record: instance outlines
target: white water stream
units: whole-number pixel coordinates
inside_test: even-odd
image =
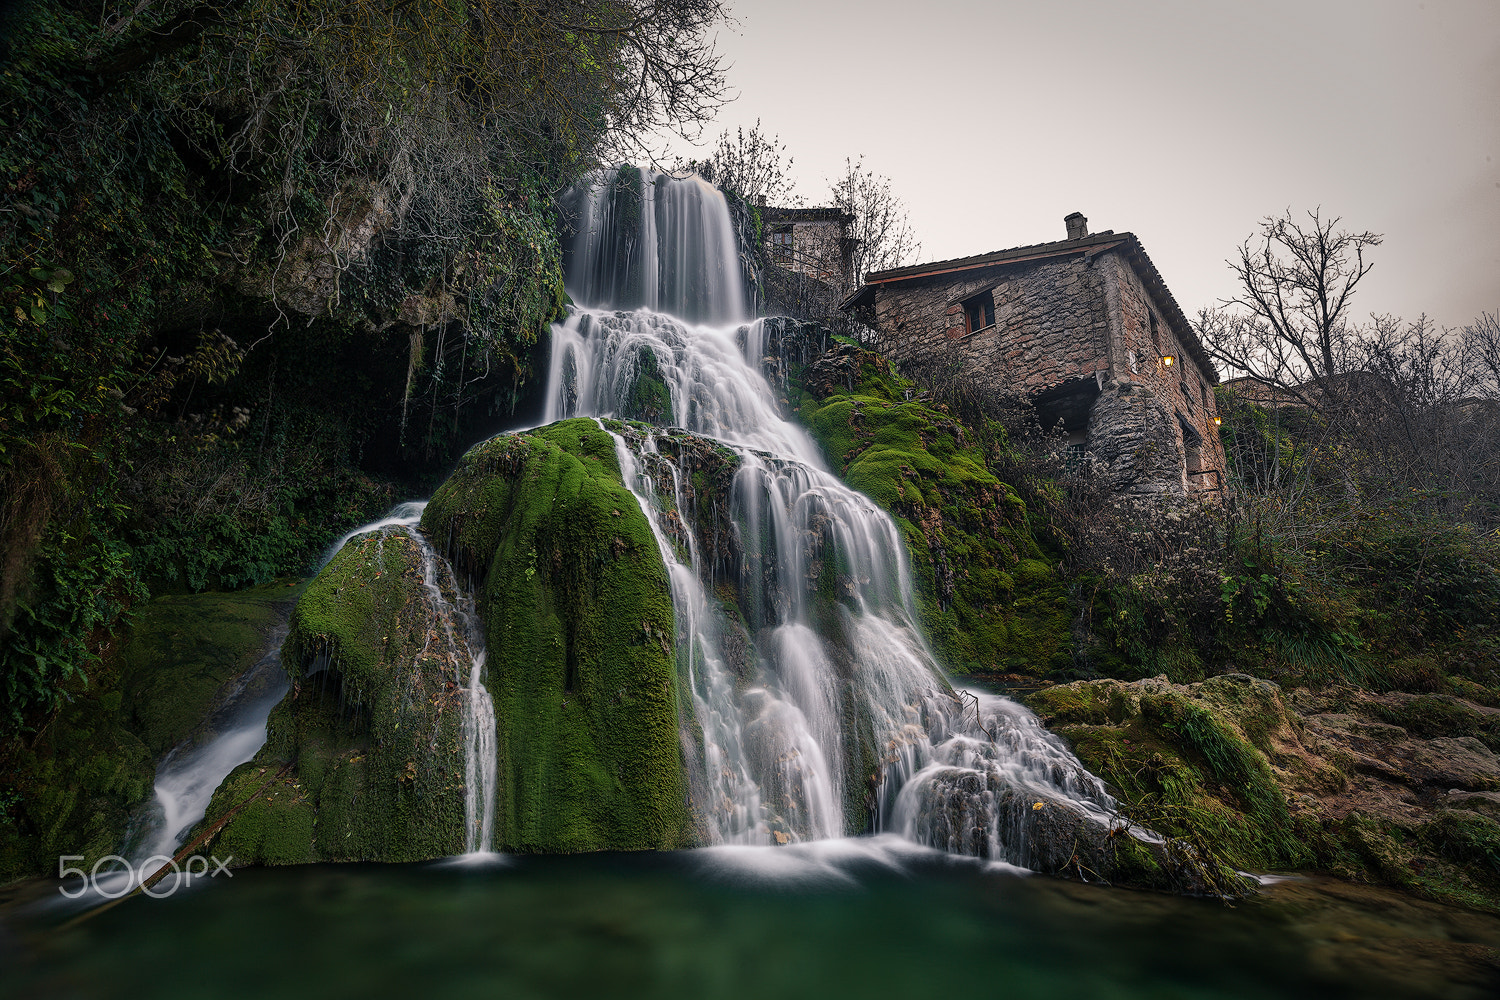
[[[904,547],[893,519],[830,473],[809,434],[782,416],[760,368],[765,339],[762,323],[749,321],[738,293],[705,304],[701,289],[723,289],[726,274],[739,278],[738,252],[723,196],[700,180],[643,172],[642,214],[655,225],[619,226],[633,218],[620,174],[612,170],[574,191],[567,203],[586,227],[571,247],[569,293],[581,306],[554,328],[545,422],[574,416],[637,418],[644,399],[670,398],[669,423],[728,446],[739,459],[731,499],[741,565],[736,583],[755,662],[735,668],[725,637],[736,628],[713,595],[717,567],[705,562],[691,531],[675,525],[694,516],[683,486],[692,474],[659,446],[671,432],[640,427],[614,435],[622,475],[648,516],[671,579],[682,673],[691,687],[702,743],[697,803],[719,843],[761,844],[824,839],[874,829],[889,830],[929,845],[1024,865],[1030,859],[1028,810],[1042,800],[1103,823],[1114,806],[1101,784],[1022,705],[994,695],[960,696],[950,688],[919,634]],[[663,260],[672,260],[674,284],[655,283]],[[670,481],[673,496],[657,494]]]

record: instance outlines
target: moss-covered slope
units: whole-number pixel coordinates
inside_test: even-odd
[[[799,415],[821,445],[832,468],[854,488],[871,497],[895,518],[908,544],[916,579],[921,622],[936,652],[950,669],[972,674],[1018,674],[1039,676],[1072,666],[1071,610],[1066,588],[1055,571],[1056,556],[1040,544],[1018,492],[990,472],[983,449],[963,424],[919,399],[908,401],[905,385],[881,356],[844,345],[824,356],[803,373]]]
[[[539,851],[669,848],[689,843],[692,828],[680,741],[671,598],[668,577],[648,522],[622,481],[612,438],[592,421],[579,419],[492,440],[470,451],[425,510],[423,526],[446,547],[460,573],[474,579],[486,635],[488,685],[497,716],[500,790],[496,816],[497,849]]]
[[[1347,878],[1395,885],[1442,901],[1500,911],[1500,759],[1487,742],[1500,711],[1449,698],[1370,694],[1345,687],[1316,695],[1304,688],[1285,694],[1272,682],[1231,673],[1189,685],[1175,685],[1162,677],[1127,683],[1115,680],[1082,681],[1035,691],[1026,699],[1046,723],[1068,739],[1082,762],[1115,788],[1129,817],[1162,833],[1188,838],[1204,855],[1250,870],[1321,870]]]
[[[86,678],[76,678],[68,699],[35,732],[0,741],[0,883],[24,876],[56,874],[58,856],[81,854],[87,869],[98,859],[121,849],[134,812],[151,801],[156,762],[170,749],[196,734],[227,685],[254,664],[279,616],[277,606],[295,594],[284,582],[240,592],[163,597],[140,606],[116,647],[107,649]]]

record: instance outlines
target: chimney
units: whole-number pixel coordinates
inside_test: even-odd
[[[1082,213],[1074,212],[1064,218],[1068,240],[1078,240],[1088,236],[1087,219]]]

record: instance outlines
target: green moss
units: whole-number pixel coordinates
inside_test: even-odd
[[[1098,726],[1121,722],[1128,709],[1122,705],[1123,698],[1116,690],[1098,685],[1076,683],[1045,688],[1026,694],[1026,703],[1051,726],[1083,725]]]
[[[141,607],[125,636],[120,656],[128,691],[127,704],[131,721],[154,756],[160,757],[203,725],[212,698],[221,686],[249,669],[264,651],[266,638],[278,617],[276,605],[293,601],[298,591],[287,580],[243,591],[161,596]]]
[[[1320,841],[1320,861],[1325,867],[1350,880],[1383,882],[1437,901],[1478,910],[1500,913],[1500,824],[1465,809],[1444,809],[1434,818],[1415,828],[1399,826],[1389,820],[1353,813],[1331,826]]]
[[[612,438],[590,420],[569,420],[530,433],[497,438],[471,451],[428,505],[423,524],[435,537],[447,539],[455,566],[477,581],[488,650],[487,678],[499,725],[500,792],[496,828],[497,847],[526,851],[572,851],[679,847],[692,837],[679,735],[672,606],[666,571],[646,518],[621,481]]]
[[[1492,888],[1500,887],[1500,824],[1476,812],[1450,809],[1440,812],[1438,816],[1423,826],[1419,834],[1422,841],[1441,856],[1457,864],[1469,866],[1479,879],[1490,884]]]
[[[655,352],[646,345],[637,349],[635,372],[630,382],[630,390],[625,401],[624,416],[657,425],[666,426],[675,423],[670,392],[663,378]]]
[[[80,687],[33,739],[13,739],[0,745],[0,798],[5,804],[0,826],[0,880],[55,872],[59,854],[84,854],[85,866],[122,848],[133,812],[151,801],[156,763],[168,750],[195,734],[222,688],[257,660],[276,617],[275,605],[295,593],[284,582],[247,591],[158,598],[142,606],[116,652],[104,658],[87,687]]]
[[[1057,558],[1040,545],[1018,492],[989,472],[985,450],[972,431],[942,410],[905,399],[908,387],[878,355],[855,353],[857,389],[818,400],[804,391],[798,412],[820,444],[830,464],[851,487],[864,493],[894,516],[907,546],[916,583],[919,618],[937,654],[947,668],[971,674],[1017,674],[1040,676],[1072,669],[1074,605],[1068,589],[1053,568]]]
[[[491,441],[471,451],[428,505],[424,528],[447,542],[459,574],[474,580],[486,631],[487,683],[496,707],[499,775],[495,846],[502,849],[557,852],[682,846],[693,838],[679,738],[679,710],[686,698],[676,679],[671,598],[664,566],[645,517],[621,481],[612,438],[591,421],[577,420]],[[418,547],[401,532],[353,540],[310,584],[295,610],[283,656],[297,688],[270,716],[267,742],[255,760],[237,770],[216,793],[208,820],[248,802],[219,838],[218,850],[246,863],[280,864],[309,860],[411,860],[461,851],[464,781],[458,694],[450,683],[454,665],[432,655],[436,628],[422,596]]]
[[[251,795],[266,778],[290,763],[289,773],[251,801],[219,837],[218,849],[245,863],[280,864],[316,860],[414,861],[455,854],[464,848],[464,784],[460,694],[452,678],[464,665],[449,659],[440,635],[446,624],[435,618],[422,584],[420,548],[406,533],[396,532],[351,540],[308,587],[294,611],[282,658],[295,688],[270,715],[267,741],[252,761],[236,770],[216,792],[205,818],[209,824]]]
[[[1481,740],[1493,751],[1500,752],[1500,716],[1483,713],[1451,696],[1424,695],[1411,698],[1393,705],[1372,701],[1368,707],[1376,716],[1421,737],[1472,736]]]
[[[1111,681],[1073,683],[1029,693],[1024,700],[1051,726],[1068,739],[1083,764],[1117,790],[1125,811],[1133,820],[1169,836],[1187,838],[1233,867],[1263,870],[1305,867],[1314,855],[1293,820],[1267,760],[1221,706],[1224,693],[1200,684],[1190,697],[1157,681],[1142,687]]]

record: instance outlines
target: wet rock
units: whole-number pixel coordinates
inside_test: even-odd
[[[469,665],[469,651],[460,641],[465,623],[456,619],[457,581],[424,558],[424,543],[408,529],[396,528],[352,539],[308,586],[294,609],[282,660],[293,687],[267,720],[267,741],[253,759],[232,771],[215,793],[203,822],[211,824],[242,802],[250,802],[220,834],[215,848],[240,864],[290,864],[320,861],[417,861],[460,853],[464,845],[464,784],[458,677]],[[430,571],[442,598],[434,600],[424,582]]]
[[[1106,680],[1077,682],[1036,691],[1026,699],[1052,727],[1069,739],[1082,760],[1124,796],[1127,810],[1162,815],[1161,832],[1204,837],[1214,850],[1247,865],[1327,870],[1401,886],[1434,898],[1485,908],[1500,908],[1500,870],[1484,851],[1500,828],[1491,829],[1500,810],[1500,760],[1489,741],[1494,710],[1456,698],[1404,693],[1377,694],[1348,687],[1284,692],[1273,682],[1232,673],[1191,685],[1172,685],[1162,677],[1133,682]],[[1238,744],[1240,756],[1264,761],[1264,773],[1251,763],[1236,777],[1215,757]],[[1191,724],[1184,708],[1201,710],[1205,716]],[[1225,740],[1204,739],[1217,728]]]

